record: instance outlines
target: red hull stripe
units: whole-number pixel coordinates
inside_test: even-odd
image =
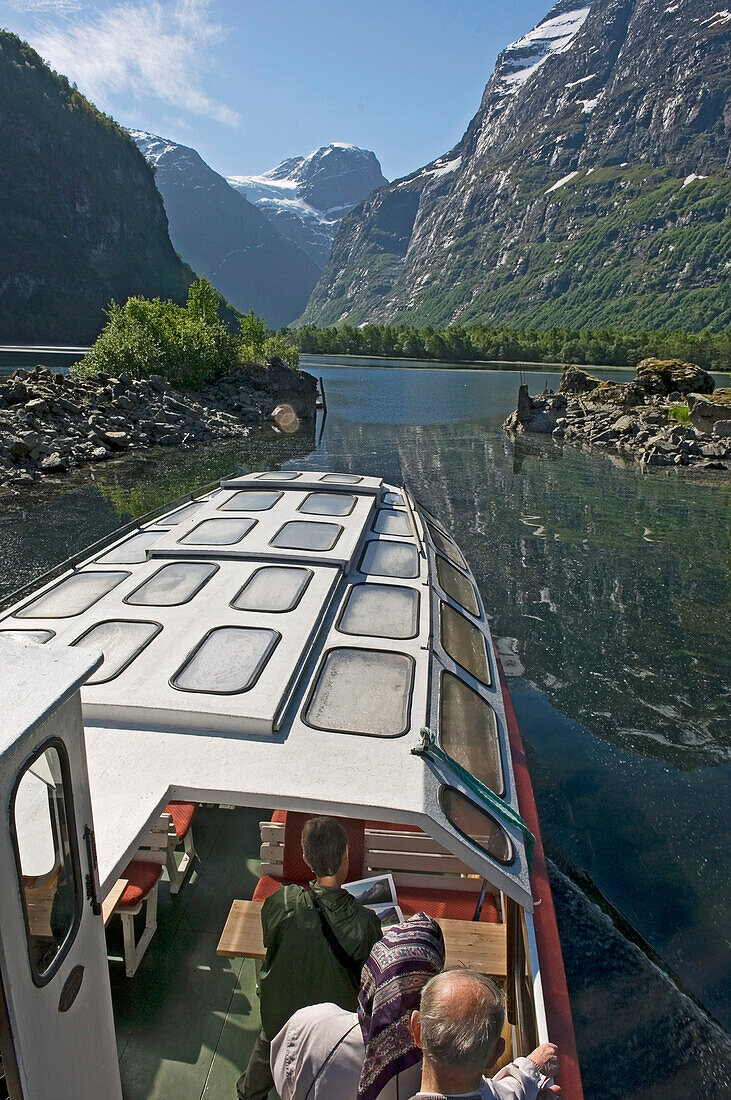
[[[543,993],[550,1039],[558,1045],[561,1063],[560,1083],[565,1100],[584,1100],[570,1006],[560,943],[532,786],[520,732],[501,663],[496,655],[506,713],[520,813],[536,839],[531,885],[536,905],[533,916],[540,964]]]

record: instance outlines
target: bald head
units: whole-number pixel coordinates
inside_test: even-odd
[[[467,1073],[482,1073],[489,1064],[502,1030],[504,1018],[501,991],[489,978],[470,970],[449,970],[435,976],[425,986],[422,992],[420,1011],[420,1038],[425,1057],[436,1066]]]

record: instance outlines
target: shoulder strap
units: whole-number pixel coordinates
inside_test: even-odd
[[[335,957],[340,966],[345,970],[354,986],[359,989],[361,969],[352,956],[347,953],[341,945],[324,913],[321,901],[312,890],[310,896],[315,910],[319,918],[323,934]]]

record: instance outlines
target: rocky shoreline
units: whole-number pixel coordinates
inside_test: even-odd
[[[716,389],[713,378],[698,366],[681,360],[660,360],[651,358],[639,362],[634,380],[627,382],[603,381],[576,367],[564,367],[558,392],[548,390],[535,397],[529,395],[527,386],[520,386],[516,410],[502,425],[510,433],[537,433],[571,445],[607,454],[646,467],[690,468],[731,472],[731,389]]]
[[[315,416],[316,380],[304,371],[292,371],[276,358],[266,367],[246,363],[194,393],[177,392],[162,376],[139,380],[123,374],[118,379],[102,374],[87,378],[61,374],[41,365],[31,370],[16,370],[0,387],[0,488],[13,490],[29,488],[46,476],[57,476],[88,463],[99,463],[126,452],[157,446],[178,447],[245,436],[261,424],[274,423],[286,431]]]

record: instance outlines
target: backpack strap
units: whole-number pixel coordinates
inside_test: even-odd
[[[353,957],[346,952],[337,938],[329,922],[326,917],[320,900],[312,890],[309,895],[319,919],[323,934],[338,963],[346,972],[356,991],[360,988],[360,976],[362,968],[356,962]]]

